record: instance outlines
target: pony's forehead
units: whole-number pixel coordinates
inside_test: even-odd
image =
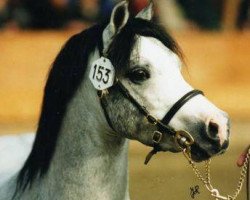
[[[134,62],[140,62],[147,59],[148,58],[152,57],[153,53],[155,55],[157,55],[158,59],[168,59],[173,60],[180,68],[181,66],[181,60],[177,54],[172,51],[167,47],[160,41],[157,39],[153,37],[149,37],[138,35],[136,35],[136,38],[133,50],[131,54],[131,60]]]

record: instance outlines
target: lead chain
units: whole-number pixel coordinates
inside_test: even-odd
[[[237,185],[235,193],[232,195],[227,195],[227,197],[225,196],[220,195],[219,190],[213,187],[211,183],[210,169],[211,159],[205,161],[205,179],[202,175],[192,159],[191,160],[190,151],[190,147],[189,147],[183,150],[184,157],[185,156],[186,157],[194,172],[196,176],[204,185],[210,193],[215,199],[216,200],[235,200],[238,196],[241,190],[245,180],[248,168],[248,166],[250,155],[250,147],[248,150],[243,166],[240,173],[240,177]]]

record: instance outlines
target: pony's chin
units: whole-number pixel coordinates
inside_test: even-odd
[[[212,156],[210,155],[209,155],[207,151],[199,147],[198,145],[194,144],[191,148],[191,157],[193,161],[197,162],[201,162],[207,160]]]

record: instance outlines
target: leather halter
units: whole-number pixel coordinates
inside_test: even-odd
[[[176,102],[170,109],[166,114],[162,120],[160,120],[156,118],[152,115],[150,113],[145,107],[139,104],[137,100],[133,97],[120,81],[117,78],[116,84],[115,84],[123,95],[124,97],[129,99],[131,103],[136,106],[139,111],[145,116],[149,123],[154,124],[152,125],[158,126],[157,127],[159,131],[154,131],[153,138],[152,136],[153,145],[153,149],[148,155],[146,158],[145,163],[146,164],[148,163],[151,157],[159,151],[161,151],[159,144],[162,138],[162,133],[168,134],[174,137],[178,136],[178,134],[182,134],[181,133],[176,131],[172,128],[169,125],[169,123],[174,116],[183,105],[187,102],[194,97],[198,95],[204,95],[202,91],[196,89],[191,91],[187,93]],[[101,105],[104,111],[104,113],[110,127],[115,131],[115,130],[109,117],[105,107],[106,107],[104,100],[103,102],[103,97],[109,92],[104,90],[105,91],[98,91],[98,95],[100,98]],[[183,136],[185,141],[189,139],[190,138],[185,138],[187,135],[183,134],[185,135],[179,135],[180,140]]]
[[[135,99],[126,88],[120,81],[118,78],[112,87],[117,86],[119,90],[125,98],[129,99],[132,104],[136,106],[139,111],[145,116],[149,123],[150,123],[158,127],[158,131],[154,131],[152,139],[153,145],[153,150],[149,152],[145,160],[144,164],[147,164],[153,155],[157,153],[158,151],[162,151],[159,144],[162,138],[163,133],[168,134],[174,137],[177,146],[182,149],[188,143],[190,146],[194,142],[191,135],[185,131],[177,131],[170,127],[169,123],[174,116],[182,106],[195,96],[200,95],[205,95],[201,90],[194,89],[187,93],[176,102],[165,115],[162,120],[157,119],[157,118],[150,114],[150,112]],[[104,96],[109,94],[108,89],[103,90],[98,90],[97,93],[100,99],[100,102],[105,115],[107,121],[112,130],[116,131],[113,126],[106,109],[107,102],[104,102],[103,99]],[[99,43],[98,46],[100,55],[102,55],[102,44]]]

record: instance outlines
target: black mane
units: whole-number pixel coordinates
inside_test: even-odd
[[[29,156],[19,174],[17,189],[23,191],[29,186],[31,186],[35,178],[44,176],[47,172],[54,154],[57,140],[68,103],[73,97],[84,76],[87,66],[89,55],[102,42],[102,33],[106,25],[105,23],[100,25],[96,25],[70,38],[57,56],[49,73],[48,79],[45,88],[41,114],[32,151]],[[171,50],[181,56],[181,52],[175,42],[162,28],[151,22],[139,19],[130,19],[126,26],[122,30],[114,39],[108,51],[108,56],[115,67],[120,67],[129,62],[130,54],[134,44],[136,34],[140,35],[153,37],[159,40]]]
[[[19,174],[18,179],[18,187],[24,189],[29,185],[31,185],[34,180],[37,176],[43,176],[48,171],[49,165],[54,153],[57,140],[67,105],[75,93],[82,80],[85,73],[89,55],[94,49],[99,41],[102,37],[102,32],[105,26],[97,25],[93,27],[73,36],[69,39],[56,58],[50,71],[46,85],[44,90],[44,94],[40,118],[32,151],[29,156]]]

